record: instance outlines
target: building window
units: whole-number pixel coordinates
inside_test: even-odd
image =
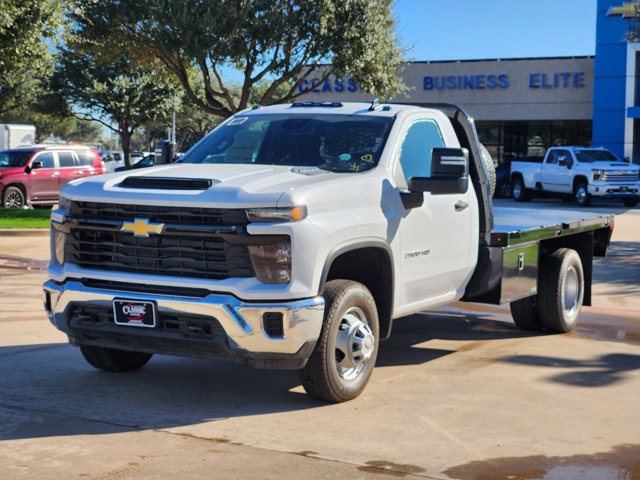
[[[485,145],[498,165],[510,162],[512,159],[527,157],[531,159],[540,159],[544,156],[546,149],[552,146],[566,146],[570,145],[583,146],[591,146],[592,121],[549,121],[547,122],[477,122],[477,129],[480,142]]]

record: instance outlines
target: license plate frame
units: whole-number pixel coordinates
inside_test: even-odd
[[[156,303],[152,301],[121,298],[115,298],[112,302],[114,317],[114,323],[117,325],[141,328],[155,328],[157,324],[157,308]]]

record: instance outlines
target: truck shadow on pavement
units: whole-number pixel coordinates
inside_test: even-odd
[[[157,356],[141,370],[124,374],[107,373],[95,370],[84,361],[78,349],[63,343],[0,347],[0,426],[0,440],[52,437],[64,435],[91,435],[144,430],[164,430],[233,418],[325,408],[350,408],[346,406],[333,406],[311,399],[304,394],[295,371],[260,371],[249,366],[223,361]],[[497,339],[524,339],[537,335],[519,331],[508,319],[508,310],[484,306],[466,305],[463,311],[455,306],[398,320],[390,340],[382,342],[377,367],[422,365],[447,355],[473,350]],[[640,356],[608,355],[586,362],[523,355],[512,357],[496,357],[495,361],[547,368],[572,368],[573,372],[562,372],[553,381],[583,386],[604,386],[619,380],[625,371],[640,368]],[[436,344],[441,340],[455,342],[442,348]],[[295,421],[293,417],[284,416],[282,421]],[[485,354],[480,350],[472,355],[481,357]],[[215,422],[209,431],[216,432]],[[434,339],[434,349],[428,344]]]
[[[468,350],[478,346],[482,343],[497,339],[523,338],[540,335],[539,334],[521,331],[510,321],[500,321],[496,319],[496,314],[507,319],[507,310],[485,306],[480,307],[488,312],[475,313],[467,310],[474,308],[473,304],[464,304],[465,311],[459,311],[455,308],[446,308],[409,316],[394,321],[393,330],[390,338],[381,343],[377,364],[378,367],[406,365],[419,365],[459,351]],[[455,349],[446,349],[430,348],[428,344],[422,345],[432,340],[442,340],[467,342]]]
[[[524,355],[515,356],[504,359],[505,362],[522,365],[541,367],[551,369],[573,369],[569,372],[563,372],[552,376],[548,379],[555,383],[584,387],[604,387],[625,380],[625,373],[640,369],[640,355],[620,354],[614,353],[600,356],[590,360],[576,360],[564,358]]]

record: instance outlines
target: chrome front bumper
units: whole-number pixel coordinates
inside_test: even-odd
[[[224,342],[224,350],[232,357],[268,368],[298,368],[306,362],[320,334],[324,311],[324,301],[322,296],[290,302],[260,303],[245,303],[231,295],[211,294],[204,297],[188,297],[163,294],[136,293],[87,287],[78,281],[70,280],[63,283],[48,281],[43,285],[45,309],[54,326],[68,335],[73,344],[88,343],[114,348],[193,356],[208,356],[207,343],[200,340],[196,343],[193,337],[176,332],[169,335],[160,328],[146,329],[112,324],[93,327],[83,327],[81,332],[74,328],[70,313],[72,305],[85,305],[110,309],[115,298],[156,302],[158,312],[176,315],[196,315],[215,319],[222,327],[226,335],[210,343]],[[265,328],[262,316],[266,313],[282,313],[282,335],[270,337]],[[293,360],[288,367],[287,360]],[[212,345],[211,352],[217,351]]]

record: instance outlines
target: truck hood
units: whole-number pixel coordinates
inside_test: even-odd
[[[230,208],[266,206],[276,206],[281,198],[286,204],[291,202],[291,192],[301,190],[342,177],[353,177],[353,174],[338,174],[311,167],[294,167],[288,166],[221,164],[212,165],[194,164],[177,164],[87,177],[71,182],[63,188],[62,195],[72,200],[86,200],[109,203],[131,203],[148,205],[167,204],[178,206],[214,206],[220,208]],[[211,186],[204,189],[177,189],[124,187],[122,183],[126,178],[137,178],[174,179],[211,180]]]
[[[584,163],[583,164],[592,168],[603,169],[614,169],[624,171],[630,171],[634,172],[640,170],[639,166],[627,163],[621,162],[599,161],[598,162]]]

